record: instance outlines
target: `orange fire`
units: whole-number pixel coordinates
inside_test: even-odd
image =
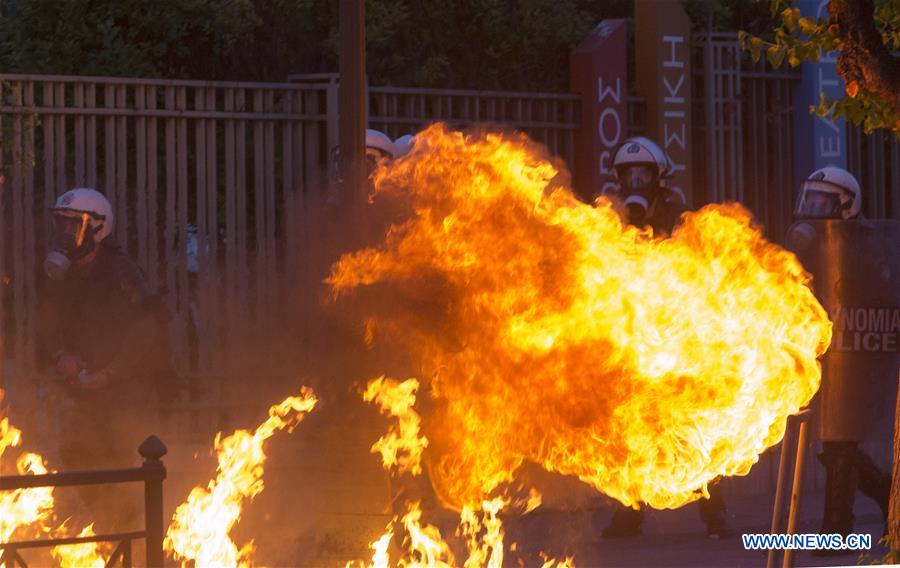
[[[12,540],[13,535],[17,530],[36,527],[39,532],[52,513],[53,501],[52,488],[31,488],[0,492],[0,542],[4,543]],[[22,433],[10,423],[8,418],[3,415],[3,390],[0,388],[0,459],[9,448],[19,447],[22,442]],[[39,455],[32,453],[22,453],[16,462],[18,475],[47,473],[43,460]]]
[[[369,382],[363,397],[366,402],[376,401],[383,413],[398,418],[398,426],[390,426],[387,434],[383,436],[372,446],[371,451],[381,453],[384,469],[395,469],[399,473],[409,470],[414,476],[421,473],[421,456],[428,443],[427,439],[419,435],[421,418],[413,408],[416,400],[415,395],[419,385],[417,379],[409,379],[400,384],[384,376]]]
[[[102,568],[106,565],[101,550],[102,545],[100,543],[90,542],[81,544],[58,546],[53,548],[51,552],[52,556],[60,563],[60,568]],[[93,524],[89,524],[79,533],[78,537],[83,537],[94,536]]]
[[[389,378],[380,377],[369,382],[362,398],[368,402],[376,402],[384,414],[397,418],[398,426],[389,426],[388,435],[380,438],[372,448],[372,452],[381,452],[383,467],[395,475],[408,471],[413,475],[421,475],[420,454],[428,445],[428,440],[419,434],[420,417],[413,408],[418,381],[409,379],[401,383]],[[422,523],[422,512],[419,501],[407,503],[407,511],[400,520],[396,516],[388,526],[384,535],[369,545],[374,552],[370,568],[385,568],[390,565],[389,546],[396,530],[405,534],[400,545],[403,556],[396,563],[399,567],[448,568],[457,565],[452,551],[437,527]],[[462,508],[457,533],[465,542],[468,555],[463,568],[499,568],[503,565],[504,551],[504,534],[499,513],[508,503],[503,497],[481,503],[480,511],[467,505]],[[540,506],[540,495],[534,490],[519,504],[526,512]],[[556,560],[547,560],[547,567],[556,566]],[[570,566],[572,560],[568,559],[558,566]],[[364,563],[357,562],[357,566],[366,567]],[[354,566],[352,562],[347,564],[347,568]]]
[[[502,498],[497,498],[482,503],[482,519],[472,508],[464,507],[460,513],[461,519],[459,531],[466,539],[466,543],[469,555],[464,565],[465,568],[502,568],[504,551],[502,523],[497,514],[506,504]]]
[[[627,505],[675,508],[706,495],[706,486],[717,477],[746,474],[762,452],[783,438],[786,418],[806,405],[818,388],[821,371],[817,360],[830,342],[831,324],[808,286],[809,278],[794,255],[765,240],[745,209],[736,204],[710,206],[684,216],[683,223],[669,239],[623,224],[613,205],[603,197],[592,206],[578,201],[555,167],[524,136],[458,133],[436,124],[418,135],[411,154],[375,172],[375,198],[390,196],[408,209],[407,221],[391,227],[381,245],[341,257],[327,281],[336,298],[352,294],[384,295],[390,301],[366,302],[362,318],[376,341],[388,336],[416,355],[436,406],[421,425],[430,443],[423,456],[438,496],[457,510],[484,502],[528,459],[558,473],[575,476]]]
[[[53,487],[37,487],[0,492],[0,543],[11,542],[15,538],[38,538],[44,536],[59,538],[66,536],[66,521],[55,527]],[[63,567],[104,566],[105,561],[101,550],[102,546],[97,543],[53,547],[52,554]],[[4,408],[0,405],[0,459],[9,448],[21,446],[22,440],[22,432],[9,423],[8,417],[1,416]],[[17,461],[17,470],[20,475],[39,475],[48,473],[42,457],[35,453],[25,452],[20,455]],[[92,525],[88,525],[79,536],[89,536],[94,535]],[[3,400],[3,390],[0,388],[0,404]]]
[[[224,439],[217,433],[214,444],[218,462],[217,475],[206,487],[198,486],[192,490],[186,501],[177,508],[164,542],[164,548],[185,566],[192,562],[196,566],[250,566],[255,544],[251,541],[239,549],[228,534],[240,518],[244,502],[251,500],[263,490],[263,465],[266,459],[264,443],[277,432],[283,430],[292,431],[315,406],[318,401],[310,389],[302,387],[299,396],[291,396],[269,408],[269,418],[252,432],[240,429]]]

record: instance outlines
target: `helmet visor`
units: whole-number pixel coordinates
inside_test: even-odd
[[[367,175],[371,176],[380,162],[388,157],[388,154],[378,148],[367,146],[365,151],[367,168]]]
[[[51,236],[51,243],[54,248],[73,251],[80,249],[85,243],[90,222],[90,216],[86,213],[64,212],[56,212],[52,215]]]
[[[647,189],[651,187],[656,180],[656,168],[646,164],[633,164],[619,167],[617,171],[621,189],[627,192]]]
[[[803,192],[796,212],[798,217],[812,219],[838,219],[842,218],[841,201],[839,196],[835,193],[805,188]]]

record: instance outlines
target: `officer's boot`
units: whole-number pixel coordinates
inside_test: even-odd
[[[818,456],[825,467],[826,475],[824,514],[820,534],[839,534],[846,536],[852,532],[854,523],[853,510],[855,493],[857,486],[858,464],[857,448],[855,442],[823,442],[823,453]],[[814,556],[823,556],[845,553],[849,551],[820,549],[813,552]]]
[[[860,450],[858,450],[858,465],[859,487],[860,492],[876,501],[881,511],[883,520],[885,525],[884,534],[887,534],[887,528],[889,505],[891,486],[891,478],[890,474],[880,469],[871,458]]]
[[[726,505],[722,494],[722,490],[718,484],[713,484],[708,487],[710,498],[698,500],[698,507],[701,518],[706,526],[707,532],[707,536],[714,539],[727,538],[732,534],[726,519]]]
[[[637,536],[641,534],[641,529],[644,515],[643,510],[637,510],[617,504],[613,517],[609,525],[602,530],[602,537],[611,539]]]

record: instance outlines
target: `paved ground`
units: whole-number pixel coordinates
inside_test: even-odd
[[[233,533],[240,546],[253,538],[257,547],[256,564],[271,566],[344,566],[348,560],[369,558],[368,544],[381,534],[390,518],[388,507],[389,482],[369,448],[386,424],[372,409],[342,410],[340,420],[329,417],[324,404],[321,412],[313,415],[292,435],[279,435],[270,443],[264,492],[245,508],[245,516]],[[539,551],[556,558],[573,555],[577,566],[602,567],[765,566],[763,553],[743,550],[739,535],[743,532],[767,532],[772,508],[772,494],[766,488],[773,471],[773,456],[767,453],[747,478],[728,481],[729,520],[736,536],[730,539],[708,540],[694,504],[677,511],[648,511],[643,536],[607,542],[599,538],[600,531],[612,514],[607,502],[579,483],[559,479],[543,480],[551,490],[545,493],[546,506],[525,517],[505,519],[506,544],[517,543],[517,551],[507,554],[508,565],[540,566]],[[165,488],[167,517],[195,484],[205,484],[214,473],[215,464],[208,454],[212,440],[198,440],[196,444],[172,443],[166,461],[169,473]],[[866,555],[853,554],[823,559],[800,553],[797,558],[797,566],[832,566],[869,564],[883,557],[885,551],[878,546]],[[811,482],[804,503],[800,532],[816,532],[822,508],[822,492]],[[857,502],[857,530],[879,536],[882,530],[880,514],[874,504],[859,495]],[[424,518],[440,527],[443,535],[459,548],[459,541],[453,538],[456,518],[447,512]],[[53,438],[41,437],[39,425],[28,425],[29,439],[54,463]],[[240,418],[239,424],[258,424],[258,418]],[[822,470],[811,460],[810,471]],[[460,550],[457,558],[466,558]]]
[[[768,532],[768,519],[771,514],[771,499],[748,497],[729,500],[729,517],[736,534],[734,538],[719,540],[708,539],[694,505],[675,511],[652,511],[647,514],[643,536],[618,540],[603,540],[596,536],[609,517],[608,513],[572,515],[545,514],[543,518],[526,521],[520,537],[528,540],[530,549],[542,541],[551,549],[568,540],[569,550],[574,550],[577,566],[634,567],[653,566],[657,567],[722,566],[745,567],[765,566],[766,558],[761,552],[744,551],[739,533]],[[877,545],[868,555],[852,554],[831,558],[817,558],[802,552],[797,557],[797,566],[832,566],[866,564],[883,557],[886,551]],[[857,531],[880,535],[882,528],[879,512],[874,505],[861,499],[857,507]],[[806,505],[800,532],[816,532],[822,505],[822,494],[806,495]]]

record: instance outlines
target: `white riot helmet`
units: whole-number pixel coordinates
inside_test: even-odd
[[[641,189],[639,182],[646,177],[641,175],[639,179],[632,179],[624,174],[633,172],[646,172],[653,176],[653,181],[661,182],[671,176],[672,170],[671,163],[667,155],[656,143],[646,137],[638,136],[626,139],[618,148],[613,158],[613,175],[623,189]]]
[[[832,166],[827,166],[813,172],[802,184],[795,215],[799,219],[853,219],[859,215],[861,207],[861,192],[859,184],[855,177],[845,169]]]
[[[377,160],[383,158],[393,158],[395,155],[395,147],[393,142],[387,135],[380,131],[372,129],[367,129],[365,141],[367,157],[373,157]]]
[[[60,196],[50,210],[51,216],[50,250],[43,265],[49,277],[56,279],[62,279],[73,261],[83,258],[93,252],[99,244],[111,234],[114,226],[114,217],[111,204],[104,195],[93,189],[85,188],[77,188],[68,191]]]
[[[666,197],[662,190],[666,187],[665,180],[672,175],[672,164],[665,152],[656,144],[648,138],[639,136],[626,139],[615,152],[613,159],[613,175],[619,187],[623,202],[628,211],[629,219],[631,223],[642,223],[656,200]]]
[[[395,156],[395,149],[394,144],[388,136],[380,131],[372,129],[366,129],[365,138],[365,154],[367,170],[367,174],[371,175],[380,160],[385,159],[393,159]],[[341,161],[340,146],[335,146],[330,153],[330,161],[331,179],[332,183],[341,183]]]
[[[415,143],[415,136],[411,134],[408,134],[401,136],[394,141],[395,154],[398,158],[406,155],[411,151]]]

